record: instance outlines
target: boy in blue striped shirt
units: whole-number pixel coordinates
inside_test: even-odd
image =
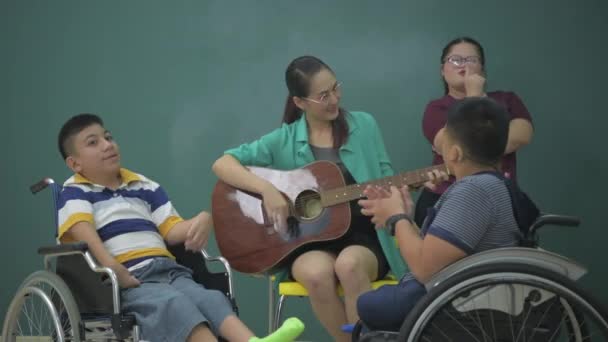
[[[264,338],[257,338],[236,316],[228,299],[219,291],[207,289],[193,281],[191,270],[176,263],[165,245],[184,243],[187,250],[198,251],[206,244],[212,225],[210,214],[203,211],[187,221],[180,217],[162,187],[150,179],[121,167],[118,146],[97,115],[89,114],[80,114],[73,117],[63,125],[58,138],[59,149],[67,165],[75,173],[64,184],[58,203],[59,238],[62,242],[83,241],[87,243],[90,251],[101,265],[111,268],[116,274],[121,288],[122,310],[135,316],[144,340],[152,341],[216,341],[216,336],[221,336],[230,341],[291,341],[303,331],[303,324],[297,319],[288,319],[280,330]]]
[[[509,190],[500,173],[500,161],[505,150],[509,131],[509,119],[504,107],[489,98],[468,98],[454,105],[448,113],[444,141],[440,152],[449,170],[456,178],[456,182],[448,188],[429,212],[420,230],[411,218],[413,203],[407,187],[401,191],[392,186],[391,192],[370,188],[365,190],[368,199],[359,201],[363,213],[370,216],[377,227],[387,227],[396,238],[402,255],[410,270],[397,285],[384,287],[365,293],[359,297],[357,305],[361,320],[369,327],[376,330],[398,330],[409,312],[426,292],[423,284],[441,269],[471,254],[495,248],[517,246],[522,236],[513,211]]]

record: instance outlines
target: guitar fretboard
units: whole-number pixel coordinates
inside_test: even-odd
[[[328,190],[321,193],[321,202],[324,207],[332,206],[353,200],[365,197],[363,192],[368,185],[379,186],[387,189],[391,186],[401,187],[405,185],[416,187],[423,185],[426,182],[430,180],[428,173],[434,170],[449,173],[445,164],[442,164],[431,167],[397,174],[396,175],[364,183],[351,185],[335,189]]]

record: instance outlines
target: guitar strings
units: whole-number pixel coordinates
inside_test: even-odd
[[[408,172],[400,174],[390,177],[386,180],[378,181],[373,181],[361,184],[345,186],[340,192],[346,196],[352,196],[356,195],[355,199],[365,197],[360,189],[364,189],[369,185],[374,185],[384,187],[389,187],[398,181],[403,179],[416,177],[415,182],[405,182],[411,185],[424,183],[429,180],[427,173],[434,170],[445,171],[446,169],[444,164],[438,167],[437,166],[425,168],[418,171]],[[312,199],[316,199],[321,200],[321,193],[314,193],[297,197],[294,205],[292,206],[296,209],[301,209],[306,206],[306,202]],[[322,192],[326,194],[336,190],[334,189],[329,189]],[[353,191],[359,191],[357,192],[353,193]]]
[[[386,180],[376,181],[372,181],[356,185],[349,185],[344,187],[340,192],[344,193],[348,193],[354,190],[364,188],[369,185],[377,185],[387,187],[392,185],[397,182],[407,178],[412,178],[416,177],[415,181],[411,182],[404,182],[410,185],[423,183],[429,180],[428,175],[419,173],[424,172],[428,169],[429,170],[440,169],[442,168],[430,167],[413,173],[409,173],[401,174],[390,177]],[[315,197],[319,197],[318,193],[314,193],[316,194],[304,195],[298,198],[306,199]],[[334,189],[328,189],[323,192],[328,193],[332,191],[337,191]]]
[[[392,183],[377,183],[373,184],[364,184],[365,186],[360,186],[355,188],[354,186],[349,186],[340,191],[338,195],[341,194],[345,197],[356,197],[352,199],[355,199],[365,197],[361,189],[365,189],[367,185],[374,185],[383,187],[387,188],[393,185]],[[298,202],[307,201],[313,199],[321,199],[321,193],[315,193],[313,194],[309,194],[300,196],[296,198],[296,207],[303,206],[303,204],[299,205]],[[334,189],[329,189],[322,192],[327,194],[333,191],[337,191]],[[412,183],[409,185],[419,184],[425,181],[421,181],[419,182]]]
[[[362,195],[362,190],[359,189],[365,189],[369,185],[374,185],[384,187],[389,187],[393,185],[393,182],[383,181],[384,182],[372,183],[368,183],[360,184],[360,186],[352,185],[344,187],[343,190],[340,190],[340,193],[345,193],[349,195],[355,195],[358,193],[351,193],[354,191],[359,191]],[[315,194],[311,194],[303,195],[296,198],[300,199],[305,200],[316,198],[320,198],[322,196],[318,193],[313,193]],[[422,181],[413,182],[408,185],[423,183],[426,180],[420,180]],[[333,189],[329,189],[322,192],[324,193],[329,193],[337,190]]]

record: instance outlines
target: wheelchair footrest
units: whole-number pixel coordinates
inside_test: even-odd
[[[114,333],[118,339],[125,339],[129,337],[132,329],[136,322],[135,317],[132,315],[116,314],[112,314],[111,321],[112,329]]]
[[[380,331],[371,331],[362,335],[359,340],[361,342],[397,342],[398,337],[399,333],[398,332]]]

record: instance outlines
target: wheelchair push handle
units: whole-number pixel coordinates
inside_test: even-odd
[[[550,214],[544,214],[539,217],[537,221],[534,225],[547,225],[568,226],[575,227],[580,225],[581,221],[580,218],[573,216],[560,215]]]
[[[530,234],[534,234],[541,227],[547,225],[575,227],[579,226],[581,222],[580,218],[573,216],[560,215],[550,214],[542,214],[534,223],[530,228]]]
[[[34,184],[30,186],[30,192],[31,190],[32,194],[35,194],[45,189],[49,185],[54,183],[54,180],[50,178],[47,177]]]
[[[564,226],[569,226],[574,227],[579,226],[581,222],[580,218],[572,216],[556,215],[547,215],[548,217],[546,219],[546,224],[550,224]]]

